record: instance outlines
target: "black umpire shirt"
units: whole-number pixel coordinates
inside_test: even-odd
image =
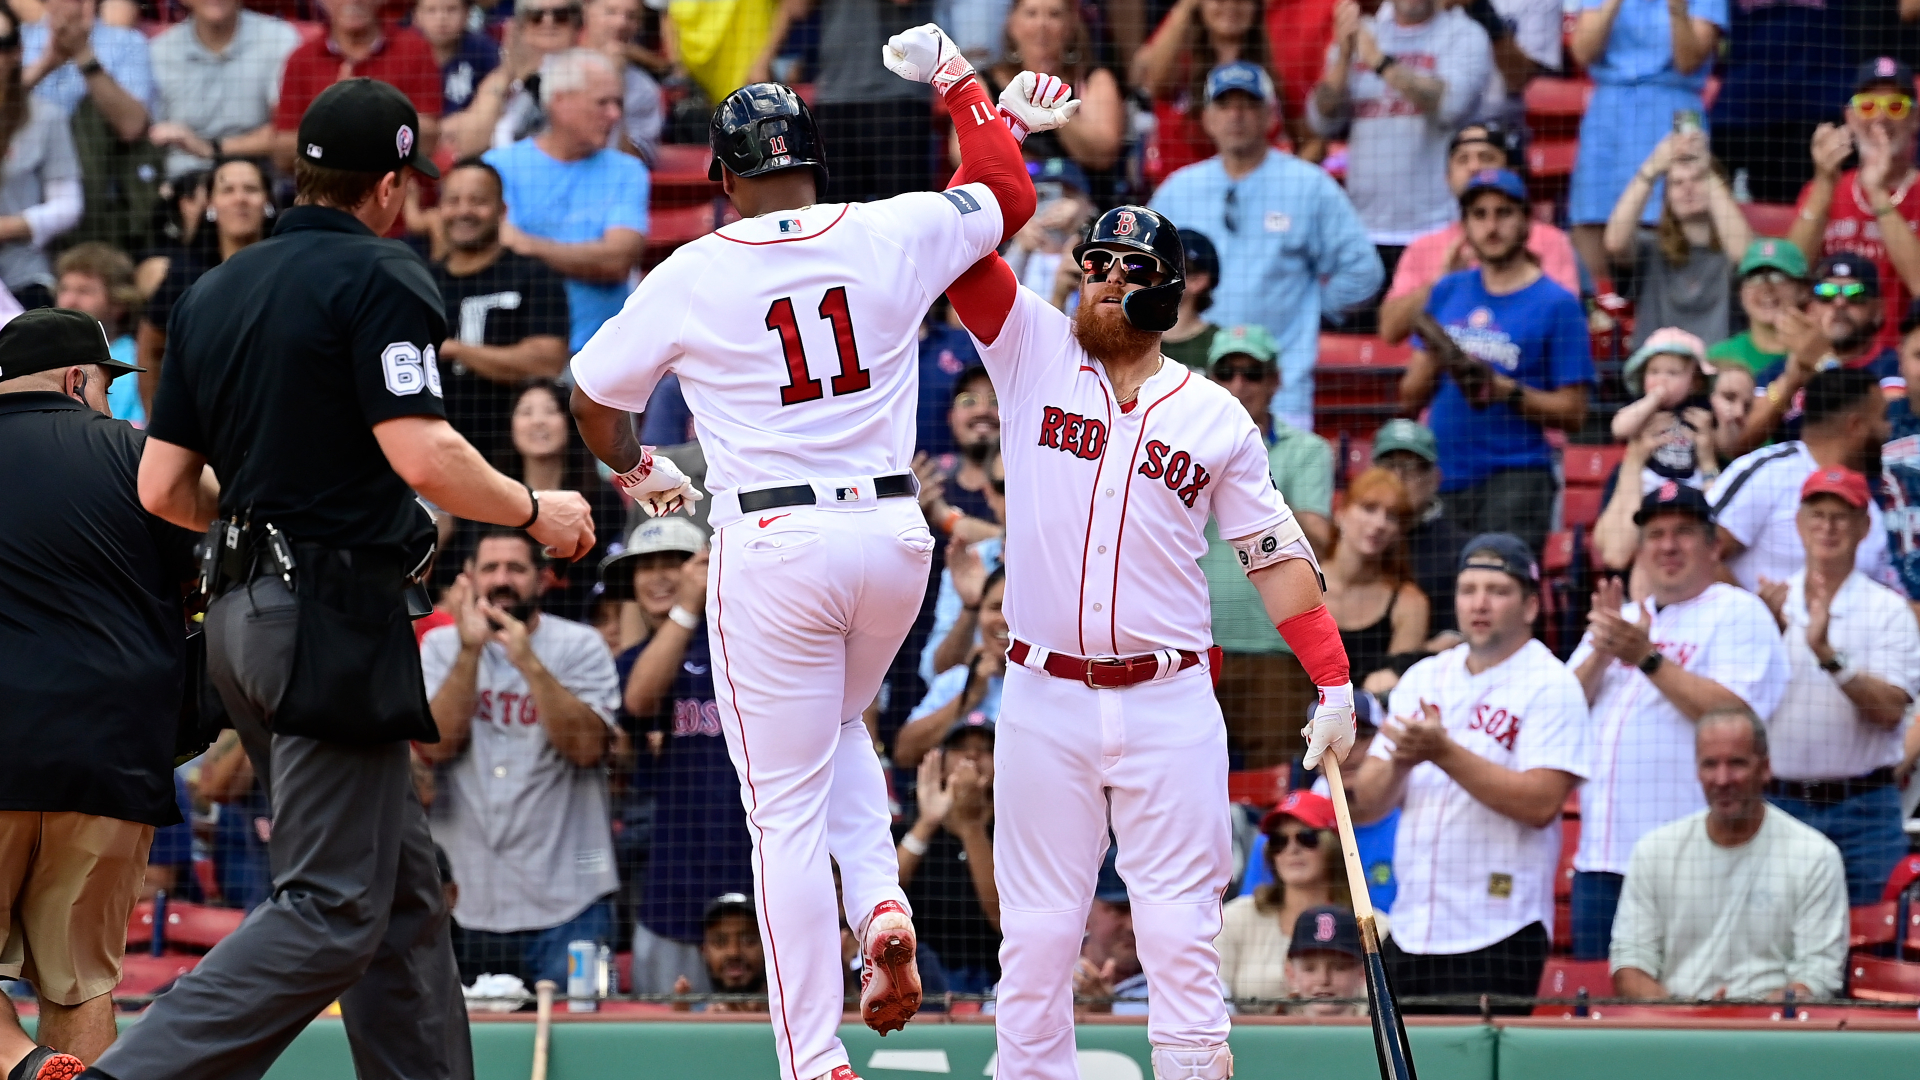
[[[0,503],[0,732],[0,811],[81,812],[159,826],[181,822],[171,773],[183,681],[183,584],[194,575],[193,535],[145,512],[137,495],[137,474],[145,435],[58,392],[0,394],[0,462],[4,463],[7,491]]]
[[[412,415],[445,416],[435,349],[447,334],[440,297],[427,265],[402,243],[381,239],[350,214],[326,207],[297,206],[282,214],[272,237],[243,249],[201,277],[174,306],[149,435],[204,455],[221,481],[221,516],[250,516],[254,524],[272,522],[295,540],[340,548],[395,547],[417,542],[427,520],[413,494],[388,463],[371,429],[382,421]]]

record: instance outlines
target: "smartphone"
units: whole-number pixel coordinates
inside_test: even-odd
[[[1673,114],[1673,132],[1678,133],[1696,133],[1703,130],[1702,117],[1700,111],[1693,109],[1676,109]]]

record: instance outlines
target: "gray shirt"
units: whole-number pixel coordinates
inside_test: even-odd
[[[11,141],[0,169],[0,216],[19,215],[48,201],[50,186],[62,183],[79,185],[80,168],[66,116],[53,104],[37,96],[30,98],[29,117]],[[54,285],[50,262],[41,244],[52,237],[39,236],[39,242],[21,241],[0,245],[0,281],[15,292],[31,284]]]
[[[933,0],[914,0],[900,5],[887,0],[823,0],[819,38],[819,69],[815,82],[816,101],[821,104],[840,104],[860,102],[927,100],[927,86],[899,78],[879,62],[881,50],[891,36],[932,20]]]
[[[476,678],[477,702],[467,747],[438,770],[439,794],[429,815],[433,839],[445,849],[462,894],[454,918],[465,928],[494,932],[552,928],[565,923],[618,886],[611,841],[604,768],[578,768],[560,755],[548,737],[523,675],[509,660],[503,645],[490,641],[483,649]],[[598,713],[611,729],[619,697],[615,665],[602,637],[591,627],[543,613],[530,639],[534,653],[560,685]],[[457,626],[444,626],[429,632],[421,643],[423,674],[430,699],[444,683],[460,649]]]
[[[1686,330],[1711,343],[1728,337],[1733,284],[1733,268],[1725,252],[1707,247],[1691,247],[1687,263],[1677,267],[1668,263],[1655,232],[1643,229],[1636,241],[1636,329],[1629,348],[1637,349],[1651,331],[1670,326]]]
[[[283,20],[243,9],[233,37],[223,52],[213,52],[197,37],[193,18],[175,25],[153,39],[149,49],[158,96],[154,121],[183,124],[203,139],[229,138],[268,124],[277,105],[285,60],[301,39],[298,30]],[[211,162],[174,147],[167,156],[168,177],[211,166]]]

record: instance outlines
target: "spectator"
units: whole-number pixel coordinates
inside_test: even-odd
[[[1884,392],[1901,397],[1906,389],[1895,350],[1879,345],[1885,310],[1880,279],[1874,264],[1849,254],[1824,258],[1816,269],[1807,319],[1784,313],[1780,318],[1790,355],[1756,374],[1756,383],[1766,391],[1757,397],[1747,422],[1743,448],[1752,450],[1772,435],[1790,439],[1798,437],[1803,423],[1804,392],[1815,373],[1838,366],[1870,373]]]
[[[1789,989],[1799,1000],[1829,998],[1841,989],[1848,929],[1846,884],[1840,853],[1831,841],[1763,800],[1770,776],[1767,729],[1751,710],[1724,705],[1701,715],[1695,731],[1696,770],[1707,807],[1651,831],[1634,845],[1612,938],[1609,965],[1618,997],[1648,999],[1780,999]]]
[[[276,212],[270,197],[269,184],[262,165],[248,158],[220,162],[211,174],[205,209],[194,217],[212,228],[198,227],[179,245],[160,257],[163,273],[142,311],[136,338],[144,371],[137,384],[144,403],[149,406],[157,389],[167,341],[168,324],[174,305],[202,275],[243,248],[263,239]]]
[[[1199,120],[1208,96],[1205,89],[1209,74],[1223,64],[1244,60],[1272,76],[1262,0],[1177,0],[1152,35],[1131,60],[1129,82],[1152,96],[1155,119],[1154,138],[1146,153],[1145,172],[1149,182],[1157,182],[1175,170],[1210,156],[1213,148]]]
[[[509,250],[541,261],[566,280],[571,324],[569,349],[577,352],[607,318],[619,310],[646,243],[650,174],[640,160],[607,147],[610,134],[621,115],[621,88],[611,63],[602,54],[582,48],[555,54],[542,64],[540,93],[550,120],[546,132],[483,155],[504,180],[508,219],[500,238]]]
[[[919,340],[919,393],[916,411],[916,451],[934,459],[954,453],[959,449],[945,417],[956,391],[957,380],[979,365],[977,351],[964,328],[954,324],[949,318],[951,310],[943,296],[932,305],[923,323]]]
[[[1206,235],[1197,228],[1180,229],[1184,257],[1186,284],[1181,296],[1175,325],[1162,335],[1161,353],[1192,370],[1204,372],[1208,369],[1211,344],[1219,326],[1203,317],[1213,304],[1212,293],[1220,278],[1220,266],[1217,251]]]
[[[1717,580],[1712,511],[1698,489],[1669,480],[1646,496],[1634,522],[1642,529],[1639,560],[1647,575],[1648,594],[1630,604],[1618,579],[1603,579],[1593,597],[1588,631],[1567,663],[1582,683],[1592,716],[1592,772],[1581,794],[1582,830],[1572,885],[1573,955],[1578,960],[1604,957],[1629,853],[1643,835],[1702,806],[1686,778],[1694,722],[1713,709],[1742,708],[1770,716],[1781,697],[1789,671],[1785,651],[1766,606],[1750,593]]]
[[[1072,978],[1075,1000],[1088,1000],[1087,1013],[1146,1016],[1148,983],[1139,957],[1127,887],[1115,869],[1115,851],[1109,836],[1108,856],[1098,878],[1088,917],[1086,937]]]
[[[1265,842],[1261,855],[1267,881],[1251,893],[1228,901],[1222,913],[1222,931],[1216,942],[1220,955],[1220,974],[1228,997],[1239,999],[1277,999],[1287,997],[1290,989],[1286,971],[1287,951],[1284,943],[1297,934],[1303,914],[1329,904],[1350,910],[1351,899],[1335,829],[1333,805],[1326,797],[1306,791],[1294,791],[1262,818],[1260,831]]]
[[[1271,79],[1254,64],[1236,61],[1209,74],[1203,124],[1220,152],[1214,157],[1173,173],[1155,194],[1150,206],[1186,228],[1195,228],[1218,241],[1221,278],[1210,293],[1215,321],[1222,325],[1260,323],[1274,335],[1280,356],[1282,388],[1272,409],[1281,421],[1303,430],[1312,428],[1313,381],[1321,313],[1335,314],[1368,298],[1380,287],[1381,269],[1350,201],[1325,171],[1269,146],[1265,135],[1273,123],[1276,97]]]
[[[295,137],[300,120],[311,103],[325,88],[345,79],[364,77],[386,82],[404,92],[419,114],[421,131],[414,133],[418,145],[430,148],[438,145],[442,107],[440,70],[431,47],[414,29],[398,27],[386,28],[380,23],[378,0],[316,0],[327,17],[327,35],[299,44],[287,57],[274,119],[273,159],[282,170],[291,170],[296,148]]]
[[[1215,683],[1227,727],[1230,748],[1241,768],[1265,768],[1286,763],[1303,748],[1293,722],[1315,698],[1315,688],[1275,628],[1231,545],[1220,537],[1215,522],[1207,523],[1208,548],[1199,563],[1207,579],[1215,644],[1225,650]],[[1333,449],[1326,439],[1273,418],[1268,408],[1279,382],[1274,343],[1264,326],[1233,326],[1212,336],[1211,378],[1241,401],[1266,442],[1271,478],[1317,553],[1332,550]]]
[[[1765,791],[1773,805],[1824,834],[1839,847],[1845,862],[1848,900],[1854,906],[1878,902],[1891,870],[1908,851],[1894,771],[1901,762],[1906,715],[1920,681],[1920,628],[1902,595],[1855,570],[1856,550],[1872,528],[1867,478],[1849,468],[1815,470],[1804,482],[1796,522],[1807,564],[1784,582],[1762,579],[1761,594],[1782,626],[1792,678],[1769,724],[1769,740],[1779,752],[1778,769]]]
[[[945,668],[928,681],[928,691],[895,737],[893,760],[900,768],[917,767],[944,739],[950,741],[958,732],[957,726],[979,717],[990,723],[998,719],[1008,643],[1008,626],[1003,610],[1005,587],[1005,566],[996,565],[987,573],[974,601],[978,644],[965,654],[965,661]],[[950,965],[957,962],[939,950]]]
[[[1004,548],[1002,534],[1006,513],[1004,461],[997,446],[991,452],[984,469],[989,479],[984,498],[990,516],[962,521],[949,545],[944,560],[936,560],[933,580],[937,580],[932,621],[918,670],[920,677],[931,684],[939,674],[968,663],[980,638],[979,616],[987,578],[1002,565]],[[970,529],[984,529],[990,526],[996,531],[969,541]]]
[[[1714,450],[1721,472],[1739,456],[1739,447],[1744,444],[1746,425],[1751,413],[1757,392],[1753,372],[1729,362],[1718,362],[1710,400],[1714,419]]]
[[[1483,98],[1492,70],[1492,55],[1486,32],[1463,11],[1431,0],[1398,0],[1365,17],[1355,0],[1345,0],[1335,8],[1334,44],[1328,48],[1325,71],[1309,101],[1308,119],[1316,132],[1331,137],[1346,131],[1348,142],[1347,188],[1370,239],[1378,248],[1387,273],[1392,274],[1403,247],[1422,235],[1444,227],[1455,217],[1455,196],[1446,188],[1447,143]]]
[[[1336,905],[1322,905],[1302,912],[1294,925],[1285,965],[1285,977],[1290,996],[1310,1003],[1287,1005],[1288,1015],[1319,1018],[1366,1016],[1368,1011],[1362,947],[1357,923],[1351,909]]]
[[[448,121],[445,136],[462,158],[506,147],[542,131],[547,123],[541,86],[545,61],[574,47],[583,16],[582,8],[572,0],[517,5],[507,29],[507,45],[499,65],[483,79],[474,92],[469,108]],[[616,127],[609,125],[607,133],[610,139]]]
[[[1910,603],[1920,599],[1920,421],[1907,395],[1887,402],[1888,435],[1882,450],[1882,476],[1876,492],[1877,507],[1883,511],[1890,560],[1899,584]],[[1903,378],[1911,387],[1920,385],[1920,306],[1912,303],[1901,323],[1902,339],[1899,357]]]
[[[1810,294],[1807,281],[1808,265],[1799,248],[1787,240],[1756,236],[1738,266],[1738,296],[1748,329],[1711,345],[1706,358],[1723,371],[1731,363],[1754,375],[1786,359],[1786,345],[1781,332],[1782,313],[1790,309],[1798,313],[1806,307]]]
[[[98,23],[94,0],[42,0],[40,20],[20,24],[19,31],[26,69],[22,79],[35,95],[57,106],[63,117],[72,116],[82,101],[88,101],[120,142],[132,143],[146,133],[156,93],[146,38],[137,30]]]
[[[919,760],[916,799],[919,813],[914,824],[900,833],[897,852],[901,883],[914,912],[922,949],[931,947],[940,959],[952,993],[983,993],[999,982],[999,899],[993,876],[993,757],[997,692],[991,709],[966,710],[950,722],[941,748],[927,753]],[[974,680],[970,679],[965,697],[972,697]],[[1004,668],[1004,626],[1000,646]]]
[[[442,117],[451,116],[469,107],[481,83],[500,63],[500,50],[492,39],[469,28],[472,0],[416,0],[411,24],[427,43],[441,72]]]
[[[1369,895],[1377,913],[1390,911],[1398,890],[1392,871],[1394,844],[1400,810],[1394,809],[1385,818],[1370,824],[1355,824],[1355,836],[1360,858],[1367,878]],[[1349,792],[1357,779],[1368,748],[1378,732],[1375,720],[1384,709],[1370,693],[1355,694],[1356,716],[1356,739],[1353,748],[1341,762],[1343,780]],[[1239,896],[1253,896],[1260,887],[1274,881],[1265,855],[1267,836],[1256,831],[1249,848],[1238,892]],[[1310,792],[1328,798],[1330,790],[1322,773],[1314,778]]]
[[[1067,257],[1096,211],[1090,198],[1091,184],[1083,170],[1069,158],[1056,158],[1028,163],[1028,170],[1033,179],[1038,203],[1034,217],[1016,233],[1004,253],[1015,276],[1063,311],[1070,310],[1070,302],[1077,303],[1077,266]]]
[[[66,116],[46,95],[28,93],[23,79],[21,45],[24,29],[8,6],[0,0],[0,162],[0,268],[0,281],[24,309],[51,306],[55,280],[44,248],[55,238],[71,229],[80,219],[83,198],[80,167]]]
[[[1732,267],[1744,258],[1752,232],[1726,183],[1720,165],[1710,157],[1704,133],[1686,130],[1662,137],[1626,186],[1606,223],[1602,241],[1615,266],[1632,265],[1636,302],[1636,331],[1631,345],[1638,349],[1652,328],[1675,326],[1714,342],[1728,336]],[[1641,228],[1641,216],[1656,183],[1664,180],[1664,200],[1655,231]]]
[[[272,810],[264,785],[258,780],[251,761],[236,733],[225,731],[202,758],[197,793],[200,799],[219,806],[210,843],[217,891],[225,905],[248,911],[268,899],[273,887],[268,845],[272,830]]]
[[[444,260],[433,264],[435,279],[444,302],[451,336],[441,345],[438,356],[448,419],[481,453],[497,458],[511,440],[501,421],[511,415],[521,384],[529,378],[556,378],[566,369],[569,330],[567,297],[562,281],[543,263],[503,248],[500,235],[508,212],[500,174],[486,162],[468,158],[445,172],[442,180],[438,214],[448,253]]]
[[[132,335],[127,332],[129,312],[140,299],[133,280],[133,264],[126,254],[98,242],[78,245],[63,253],[55,266],[57,281],[56,306],[84,312],[99,321],[109,341],[109,355],[130,370],[137,370],[137,349]],[[116,379],[108,392],[110,415],[144,428],[146,413],[138,393],[138,385],[135,379]]]
[[[1739,458],[1724,471],[1711,493],[1721,558],[1743,589],[1758,590],[1761,578],[1784,581],[1805,564],[1806,556],[1795,523],[1802,488],[1808,476],[1821,469],[1848,468],[1870,476],[1879,473],[1880,450],[1887,438],[1886,404],[1872,376],[1865,371],[1845,369],[1818,373],[1807,383],[1800,439],[1760,449]],[[1874,523],[1856,553],[1857,567],[1871,577],[1880,577],[1889,563],[1885,528],[1877,507],[1868,508]],[[1761,411],[1763,399],[1756,399],[1755,412]]]
[[[1595,554],[1608,569],[1625,570],[1632,566],[1640,542],[1634,519],[1644,495],[1670,479],[1706,491],[1721,471],[1714,445],[1714,414],[1707,398],[1708,379],[1717,373],[1704,359],[1704,346],[1698,337],[1682,329],[1669,327],[1652,331],[1627,362],[1623,380],[1637,400],[1617,411],[1610,427],[1614,439],[1628,443],[1620,465],[1609,479],[1605,507],[1593,530]],[[1629,588],[1630,595],[1640,595],[1639,588]]]
[[[1515,174],[1499,169],[1475,174],[1460,197],[1467,241],[1481,263],[1478,269],[1449,274],[1433,287],[1426,309],[1426,328],[1399,386],[1402,413],[1412,415],[1431,405],[1428,419],[1441,447],[1441,494],[1451,518],[1464,530],[1507,527],[1536,551],[1544,544],[1556,487],[1545,428],[1577,429],[1582,423],[1594,374],[1585,314],[1577,298],[1545,277],[1525,251],[1529,223],[1525,187]]]
[[[1379,314],[1380,336],[1394,345],[1408,338],[1415,316],[1425,308],[1432,288],[1443,276],[1476,266],[1479,262],[1459,220],[1414,239],[1401,255]],[[1483,170],[1511,170],[1521,163],[1519,133],[1490,121],[1466,125],[1451,139],[1447,163],[1447,187],[1459,197],[1471,179]],[[1567,235],[1549,222],[1530,221],[1525,245],[1546,277],[1577,297],[1583,292],[1573,247]],[[1452,573],[1452,555],[1445,568],[1449,578]]]
[[[1407,564],[1405,533],[1414,516],[1407,489],[1392,472],[1375,466],[1364,471],[1349,484],[1343,505],[1335,516],[1336,532],[1329,557],[1323,563],[1327,605],[1339,627],[1356,687],[1380,696],[1391,690],[1402,670],[1417,657],[1428,637],[1429,600],[1411,579]]]
[[[613,147],[635,154],[650,165],[655,161],[665,122],[665,107],[660,84],[647,69],[629,58],[627,47],[641,27],[642,0],[588,0],[584,7],[580,45],[603,52],[619,72],[622,80],[622,121],[613,134]]]
[[[1328,50],[1334,38],[1334,13],[1339,0],[1267,0],[1264,5],[1272,74],[1280,97],[1280,111],[1297,157],[1318,165],[1326,155],[1326,143],[1308,123],[1308,97],[1325,67]]]
[[[1428,645],[1429,652],[1458,642],[1438,636],[1455,630],[1453,594],[1459,555],[1470,535],[1447,515],[1445,502],[1437,494],[1443,476],[1438,466],[1439,448],[1432,430],[1416,421],[1395,417],[1380,428],[1373,437],[1371,465],[1387,469],[1406,487],[1414,521],[1406,536],[1409,561],[1414,583],[1430,601],[1429,628],[1436,636]]]
[[[1861,64],[1854,79],[1854,92],[1844,108],[1844,127],[1823,123],[1816,129],[1810,147],[1815,176],[1800,191],[1797,216],[1788,235],[1810,261],[1827,256],[1854,255],[1872,264],[1894,311],[1903,311],[1920,286],[1920,240],[1912,232],[1920,222],[1920,199],[1905,203],[1915,175],[1914,156],[1920,121],[1914,110],[1915,79],[1913,70],[1900,60],[1882,55]],[[1898,344],[1893,325],[1882,326],[1875,346],[1882,348]],[[1840,168],[1856,150],[1859,155],[1858,168],[1842,172]]]
[[[1602,227],[1630,181],[1632,169],[1672,130],[1700,127],[1704,92],[1717,42],[1728,21],[1726,0],[1666,0],[1665,4],[1619,0],[1580,0],[1578,20],[1569,44],[1575,63],[1587,68],[1595,88],[1582,121],[1569,205],[1575,246],[1590,271],[1601,277],[1606,266]]]
[[[1354,791],[1355,817],[1372,821],[1396,805],[1403,808],[1394,867],[1402,889],[1393,916],[1393,935],[1382,951],[1399,992],[1415,996],[1482,994],[1525,997],[1535,992],[1550,945],[1555,875],[1561,847],[1559,817],[1568,795],[1591,770],[1587,705],[1579,682],[1532,633],[1539,611],[1539,565],[1534,553],[1510,533],[1489,533],[1470,539],[1458,562],[1457,620],[1466,643],[1411,666],[1394,690],[1380,737],[1374,740]]]
[[[701,984],[684,975],[678,978],[671,989],[674,994],[713,993],[765,996],[766,992],[766,963],[755,908],[744,892],[728,892],[713,898],[701,918],[701,937],[698,952]],[[699,1011],[715,1013],[758,1013],[767,1011],[764,1002],[713,1002],[700,1005],[677,1003],[672,1007],[677,1011]]]
[[[155,94],[154,122],[147,134],[152,143],[168,149],[165,172],[171,178],[213,167],[217,160],[232,156],[266,158],[273,150],[273,118],[286,59],[300,41],[299,31],[283,20],[243,9],[240,0],[190,0],[191,17],[164,30],[149,43]],[[444,5],[452,0],[426,0]]]
[[[1792,0],[1748,0],[1730,5],[1726,47],[1719,69],[1721,84],[1710,113],[1714,154],[1738,171],[1745,171],[1754,200],[1766,203],[1792,203],[1807,178],[1806,148],[1819,123],[1831,117],[1834,103],[1845,101],[1852,89],[1858,51],[1851,38],[1861,22],[1880,22],[1890,6],[1874,4],[1807,4]]]
[[[1028,160],[1070,158],[1091,175],[1103,175],[1119,161],[1128,122],[1120,85],[1113,73],[1096,62],[1094,43],[1077,4],[1069,0],[1012,0],[1006,18],[1001,62],[981,71],[983,84],[994,99],[1022,69],[1054,76],[1071,85],[1082,104],[1072,123],[1052,131],[1032,133],[1023,143]]]
[[[998,398],[985,367],[977,364],[969,366],[956,378],[946,419],[956,451],[931,460],[933,467],[927,478],[940,487],[929,506],[930,522],[945,533],[974,537],[978,529],[963,519],[991,524],[993,520],[986,492],[990,482],[988,467],[998,450],[1001,429]]]
[[[933,21],[940,25],[976,70],[982,70],[1000,61],[1005,19],[1010,0],[935,0]],[[1131,34],[1136,46],[1145,31],[1143,11],[1140,26]],[[1121,52],[1128,52],[1122,44]]]
[[[713,0],[683,0],[667,4],[661,15],[661,35],[668,61],[683,67],[710,101],[719,102],[734,89],[752,81],[756,63],[765,57],[764,49],[779,7],[779,0],[734,0],[720,3]]]
[[[486,972],[515,975],[525,982],[565,979],[568,942],[580,939],[613,940],[611,893],[616,889],[603,763],[611,742],[619,693],[612,659],[594,629],[541,611],[543,561],[538,544],[517,531],[497,530],[483,537],[447,599],[457,623],[429,632],[421,644],[422,664],[439,743],[418,745],[418,751],[439,773],[431,821],[434,840],[446,850],[461,886],[461,904],[454,916],[454,950],[464,982]]]

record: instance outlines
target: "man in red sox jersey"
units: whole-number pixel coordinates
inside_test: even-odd
[[[1346,655],[1324,604],[1317,564],[1299,525],[1273,486],[1262,437],[1236,398],[1160,354],[1160,334],[1173,324],[1184,281],[1182,245],[1173,224],[1143,207],[1120,207],[1101,216],[1074,255],[1085,273],[1078,312],[1071,320],[1024,287],[996,255],[973,266],[948,293],[975,340],[1000,397],[1007,479],[1007,615],[1011,631],[995,765],[996,854],[1003,937],[997,1017],[998,1075],[1005,1080],[1073,1080],[1077,1075],[1070,982],[1111,823],[1119,845],[1117,866],[1133,902],[1135,935],[1147,979],[1153,1070],[1159,1080],[1223,1080],[1232,1073],[1214,939],[1221,929],[1221,894],[1231,875],[1224,724],[1209,679],[1219,652],[1211,647],[1209,591],[1198,565],[1210,514],[1233,542],[1270,615],[1320,689],[1321,703],[1307,730],[1309,768],[1331,749],[1336,761],[1353,745],[1354,721]]]

